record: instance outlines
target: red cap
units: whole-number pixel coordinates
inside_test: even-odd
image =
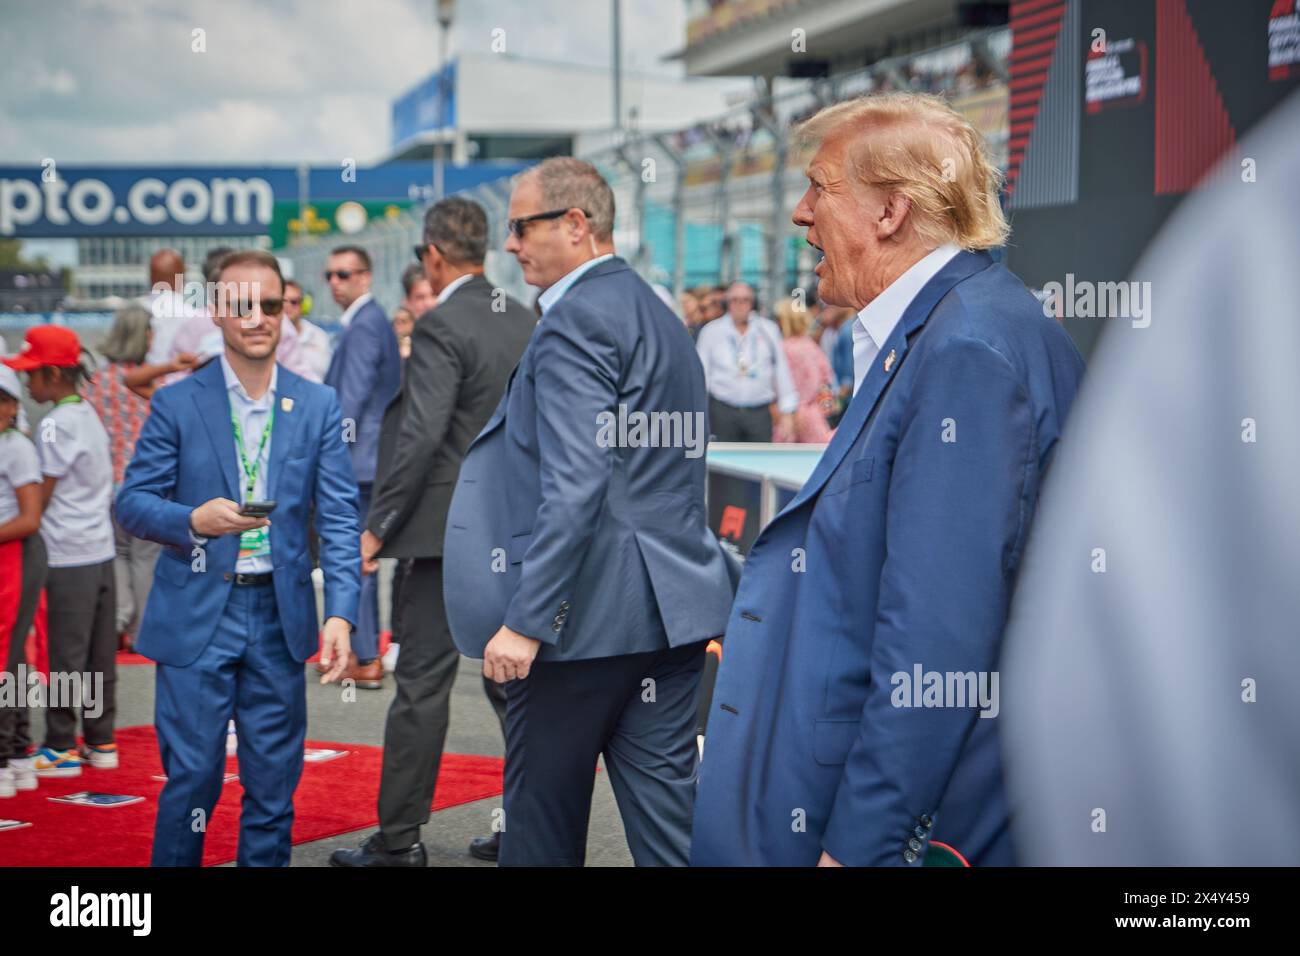
[[[27,371],[42,367],[71,367],[79,364],[81,349],[77,334],[67,327],[52,325],[38,325],[27,330],[22,348],[17,355],[0,359],[6,365],[18,371]]]

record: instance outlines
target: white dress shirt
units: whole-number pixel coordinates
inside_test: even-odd
[[[370,292],[365,292],[350,304],[340,317],[340,324],[346,329],[358,311],[372,299]]]
[[[922,289],[960,250],[956,245],[948,243],[938,247],[916,262],[859,312],[852,325],[854,364],[854,395],[861,385],[871,365],[907,309]]]
[[[474,273],[466,273],[453,280],[444,287],[438,295],[435,302],[435,307],[442,304],[451,296],[454,291],[474,277]]]
[[[303,318],[298,328],[298,352],[302,369],[299,374],[312,381],[319,383],[323,381],[332,357],[332,344],[330,335],[317,325]]]
[[[152,336],[145,360],[147,364],[163,364],[170,360],[173,341],[179,331],[189,323],[198,323],[205,332],[211,324],[206,307],[197,307],[189,301],[184,293],[168,289],[164,291],[146,296],[143,302],[150,311]]]
[[[613,257],[611,252],[586,261],[571,271],[539,295],[538,301],[543,315],[552,307],[585,272],[596,265]]]
[[[731,316],[726,314],[705,324],[697,336],[696,347],[704,369],[708,393],[716,400],[735,407],[750,408],[768,405],[775,401],[782,413],[794,413],[799,406],[799,397],[785,357],[780,329],[772,320],[751,312],[743,337],[738,331]]]

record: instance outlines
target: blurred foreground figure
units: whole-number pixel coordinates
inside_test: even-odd
[[[1149,328],[1119,322],[1109,330],[1054,469],[1018,592],[1003,668],[1004,735],[1019,855],[1024,863],[1056,865],[1294,865],[1300,858],[1300,668],[1299,512],[1294,479],[1300,468],[1300,379],[1295,368],[1300,346],[1293,292],[1280,289],[1278,279],[1294,275],[1300,251],[1300,140],[1300,101],[1292,97],[1226,167],[1224,181],[1187,201],[1136,272],[1154,295]],[[1239,162],[1249,156],[1258,181],[1242,182]]]

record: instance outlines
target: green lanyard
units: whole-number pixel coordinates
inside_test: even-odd
[[[55,404],[58,406],[82,402],[82,397],[78,394],[74,393],[57,400]]]
[[[247,478],[247,492],[244,500],[252,500],[256,480],[260,467],[261,457],[268,441],[274,423],[274,407],[272,404],[268,419],[260,438],[256,455],[251,466],[249,465],[244,442],[238,418],[232,406],[231,421],[236,439],[242,469]]]

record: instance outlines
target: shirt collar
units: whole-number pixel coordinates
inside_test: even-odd
[[[613,257],[612,252],[592,258],[582,263],[540,294],[538,301],[543,315],[552,307],[583,274],[596,265]]]
[[[245,401],[254,405],[270,404],[273,400],[276,391],[278,379],[278,363],[272,365],[272,374],[268,390],[260,400],[255,400],[251,398],[237,376],[223,351],[219,358],[227,391],[232,391]]]
[[[346,328],[359,310],[372,299],[370,292],[365,292],[360,296],[345,310],[340,319],[340,324]]]
[[[454,291],[474,277],[475,273],[466,273],[456,278],[446,285],[438,295],[434,306],[443,304],[451,295]]]
[[[882,348],[913,299],[922,289],[960,250],[955,244],[945,243],[930,252],[915,263],[859,312],[853,323],[852,332],[854,341],[859,341],[865,336],[869,336],[878,350]]]

